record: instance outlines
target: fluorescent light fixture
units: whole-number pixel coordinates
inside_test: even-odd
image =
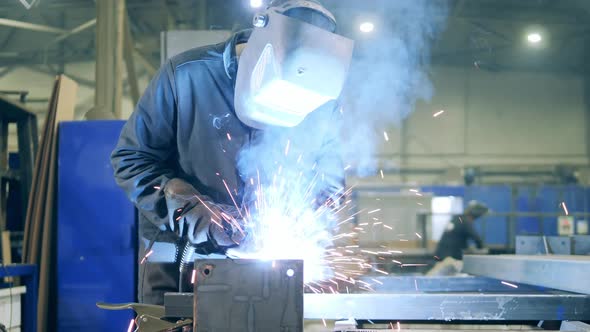
[[[253,8],[258,8],[262,6],[263,2],[262,0],[250,0],[250,6]]]
[[[536,33],[532,33],[528,34],[527,39],[529,43],[536,44],[542,41],[542,37],[541,34],[534,32]]]
[[[361,24],[360,25],[360,31],[364,33],[369,33],[373,31],[374,31],[374,24],[371,22],[365,22]]]

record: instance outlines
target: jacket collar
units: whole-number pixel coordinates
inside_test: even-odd
[[[238,58],[236,54],[236,45],[238,44],[247,42],[253,30],[251,29],[246,29],[238,32],[232,35],[226,42],[225,48],[223,54],[223,58],[225,70],[228,77],[234,82],[237,74]]]

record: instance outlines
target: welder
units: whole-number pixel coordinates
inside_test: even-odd
[[[197,253],[205,255],[222,254],[241,243],[246,235],[238,222],[246,198],[244,189],[250,178],[239,172],[236,163],[243,146],[255,144],[257,137],[269,130],[304,131],[314,130],[316,122],[337,121],[340,115],[338,103],[352,56],[352,41],[336,34],[336,21],[333,15],[316,0],[273,0],[263,12],[254,16],[254,28],[236,33],[225,43],[192,49],[176,56],[166,62],[152,80],[123,129],[118,144],[111,157],[117,183],[124,189],[139,211],[139,302],[163,305],[164,292],[178,292],[179,282],[178,256],[182,254],[182,243],[188,243],[196,248]],[[320,148],[315,161],[326,184],[317,199],[328,199],[342,188],[344,180],[343,168],[337,152],[338,131],[327,131],[317,144]]]
[[[483,203],[476,201],[470,201],[465,209],[463,214],[454,216],[448,223],[435,251],[435,256],[439,261],[427,274],[432,276],[437,275],[452,275],[460,272],[462,268],[463,251],[468,248],[469,241],[473,241],[478,249],[483,249],[484,244],[474,227],[474,221],[488,213],[488,207]]]

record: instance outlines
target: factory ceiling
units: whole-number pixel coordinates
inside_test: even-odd
[[[436,64],[465,67],[475,67],[493,72],[506,70],[545,71],[580,73],[588,69],[587,59],[590,51],[590,1],[584,0],[455,0],[449,2],[448,8],[441,8],[433,14],[433,20],[448,16],[445,29],[432,49],[432,62]],[[28,11],[21,2],[27,0],[3,0],[0,4],[0,76],[15,67],[22,66],[58,71],[61,64],[94,59],[95,36],[94,32],[95,6],[93,0],[38,0]],[[247,0],[126,0],[136,49],[147,61],[157,68],[159,61],[159,32],[168,29],[225,29],[236,30],[248,26],[253,12]],[[395,24],[396,13],[382,9],[391,5],[393,0],[324,0],[325,4],[339,16],[341,32],[356,39],[359,47],[371,47],[365,38],[378,39],[380,31]],[[372,38],[358,33],[358,23],[364,18],[369,18],[379,22]],[[526,34],[532,29],[540,29],[545,39],[542,47],[530,47],[526,42]],[[36,26],[14,27],[14,21],[36,24]],[[397,4],[415,0],[399,0]],[[77,28],[70,37],[66,34]],[[387,42],[386,36],[381,41]]]

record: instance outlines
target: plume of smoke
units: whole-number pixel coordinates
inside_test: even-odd
[[[413,110],[417,99],[429,100],[434,92],[427,71],[429,63],[431,44],[444,27],[447,15],[448,5],[446,1],[413,0],[401,0],[399,1],[381,1],[381,7],[375,9],[382,17],[374,32],[357,38],[355,61],[352,66],[347,89],[343,95],[345,108],[343,130],[344,148],[344,158],[355,166],[359,176],[374,174],[376,163],[375,153],[381,144],[384,130],[400,124]],[[343,16],[354,17],[354,13],[339,12]]]

